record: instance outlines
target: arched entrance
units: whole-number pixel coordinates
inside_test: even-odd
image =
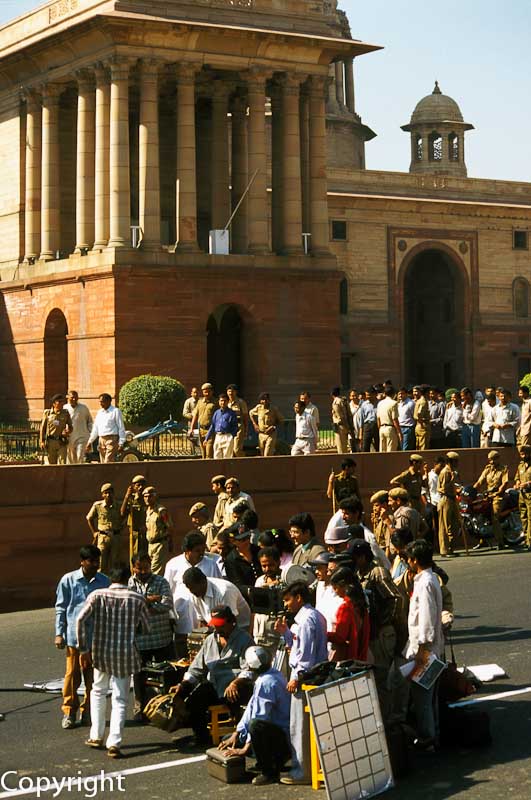
[[[67,342],[68,328],[66,318],[60,309],[53,309],[47,317],[44,335],[44,398],[46,407],[50,402],[51,397],[57,393],[66,393],[68,389],[68,347]]]
[[[405,371],[407,383],[425,383],[445,388],[463,385],[467,378],[465,371],[466,360],[464,331],[465,323],[465,288],[461,271],[448,253],[435,248],[425,250],[414,256],[407,269],[404,281]]]
[[[237,384],[241,394],[245,390],[242,386],[242,319],[236,307],[224,305],[217,308],[209,317],[207,323],[207,371],[208,379],[213,385],[216,393],[223,391],[229,383]]]

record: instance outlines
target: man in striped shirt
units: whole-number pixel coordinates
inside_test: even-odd
[[[107,753],[112,758],[123,757],[120,747],[125,719],[130,680],[130,676],[140,670],[142,662],[134,640],[137,633],[146,634],[150,631],[148,606],[143,596],[127,587],[130,572],[127,566],[121,565],[110,571],[111,584],[109,588],[97,590],[90,594],[77,619],[77,633],[82,669],[94,666],[94,681],[91,696],[91,725],[90,736],[85,744],[102,750],[105,727],[107,690],[113,676],[111,706],[110,731],[106,742]],[[91,621],[93,626],[92,650],[88,645],[88,635]]]

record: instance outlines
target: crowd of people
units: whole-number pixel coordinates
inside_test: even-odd
[[[308,716],[305,712],[304,675],[320,661],[354,659],[367,663],[374,672],[383,719],[388,730],[396,726],[421,750],[437,749],[436,685],[429,691],[402,677],[401,666],[410,661],[421,669],[433,656],[444,657],[444,632],[453,622],[453,606],[446,573],[434,563],[428,496],[431,473],[437,468],[439,535],[442,555],[451,555],[453,546],[451,486],[455,483],[459,456],[451,451],[427,471],[419,454],[412,454],[408,468],[372,496],[370,521],[365,516],[353,459],[345,458],[339,471],[330,475],[327,488],[333,512],[322,537],[318,535],[312,515],[306,511],[292,515],[284,528],[261,530],[253,498],[241,489],[238,479],[215,474],[210,482],[216,506],[195,502],[189,510],[190,530],[183,538],[181,554],[172,555],[170,515],[141,475],[135,476],[122,501],[116,501],[112,485],[106,484],[86,517],[94,540],[80,550],[80,568],[62,577],[57,589],[55,646],[66,649],[66,673],[63,694],[63,729],[91,724],[87,746],[105,750],[114,758],[120,757],[130,675],[134,675],[134,720],[145,724],[146,687],[143,670],[149,662],[188,657],[189,636],[207,627],[202,644],[173,692],[187,705],[193,737],[176,737],[175,746],[183,752],[205,749],[210,744],[209,707],[223,702],[238,720],[233,734],[219,745],[231,754],[256,756],[258,768],[253,783],[309,784]],[[254,598],[257,589],[277,590],[280,605],[276,613],[266,613]],[[130,570],[121,561],[124,549],[120,531],[126,522],[129,530]],[[105,695],[113,676],[110,729],[105,740]],[[79,700],[77,690],[84,676],[86,696]],[[531,457],[528,452],[525,462],[531,489]],[[285,653],[285,669],[278,660],[278,653]]]

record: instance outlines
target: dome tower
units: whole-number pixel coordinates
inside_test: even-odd
[[[465,131],[472,130],[474,126],[464,121],[462,113],[456,101],[441,92],[437,80],[433,92],[419,101],[414,110],[409,123],[400,127],[411,134],[411,159],[410,172],[420,174],[433,173],[466,177],[467,171],[465,162],[464,141]]]

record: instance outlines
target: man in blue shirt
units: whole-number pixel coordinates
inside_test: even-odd
[[[289,629],[285,617],[276,623],[275,630],[283,635],[287,646],[290,650],[289,663],[291,671],[287,688],[291,695],[290,730],[292,753],[292,769],[288,776],[282,777],[281,782],[289,785],[310,784],[309,716],[304,711],[306,701],[304,692],[300,688],[301,674],[321,662],[328,660],[327,637],[327,624],[323,615],[310,605],[310,590],[304,582],[298,581],[287,586],[282,595],[285,611],[295,620]]]
[[[252,646],[245,651],[245,662],[255,678],[253,693],[235,732],[219,744],[219,750],[226,750],[229,755],[246,755],[252,747],[256,760],[256,766],[260,773],[251,780],[254,785],[265,785],[278,782],[281,770],[291,754],[289,739],[290,701],[286,679],[278,670],[272,667],[272,653],[264,647]]]
[[[234,439],[238,432],[238,419],[236,413],[227,406],[229,402],[228,397],[225,393],[221,393],[218,399],[219,405],[219,409],[214,412],[210,426],[205,437],[205,442],[214,436],[214,445],[213,456],[215,459],[226,458],[232,458],[234,449]]]
[[[379,435],[376,411],[377,399],[376,392],[374,387],[369,387],[365,392],[365,399],[359,409],[356,420],[360,430],[360,443],[362,452],[370,452],[372,444],[377,453],[379,449]]]
[[[59,582],[57,589],[55,609],[56,613],[55,636],[55,646],[59,649],[66,649],[66,670],[63,688],[63,712],[62,729],[69,729],[75,727],[77,710],[80,709],[80,724],[89,724],[89,700],[93,677],[92,667],[82,671],[76,631],[76,621],[88,595],[97,589],[105,588],[110,585],[109,578],[99,571],[101,552],[95,545],[88,545],[80,548],[80,568],[63,576]],[[77,692],[83,675],[85,685],[85,695],[80,705]]]
[[[398,402],[398,420],[402,436],[402,451],[414,450],[416,445],[415,438],[415,422],[414,415],[415,403],[409,396],[406,387],[401,387],[398,392],[397,396]]]

